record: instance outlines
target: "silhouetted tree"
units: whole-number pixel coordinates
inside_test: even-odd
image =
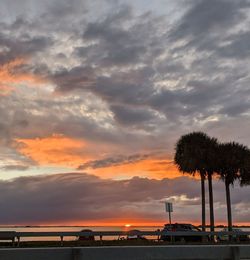
[[[199,173],[201,180],[201,189],[202,211],[202,230],[205,231],[206,222],[205,219],[205,179],[207,175],[210,179],[209,184],[209,190],[211,193],[210,197],[211,213],[211,225],[214,225],[213,208],[212,180],[212,175],[214,171],[212,167],[213,163],[212,161],[214,150],[217,144],[217,140],[209,137],[204,133],[200,132],[194,132],[189,134],[182,136],[178,141],[176,145],[176,150],[174,159],[175,163],[178,167],[181,172],[186,173],[193,175]]]
[[[213,138],[210,138],[210,140],[207,144],[207,158],[205,158],[206,164],[206,171],[208,182],[209,199],[210,215],[210,231],[214,231],[214,224],[215,226],[214,219],[213,192],[212,177],[216,171],[216,167],[218,158],[217,154],[218,144],[217,139]]]
[[[225,184],[226,194],[227,211],[228,221],[228,230],[232,232],[232,219],[231,204],[230,189],[230,185],[234,184],[235,180],[240,179],[240,173],[243,173],[246,168],[246,156],[248,152],[248,148],[240,144],[233,142],[225,143],[219,145],[217,155],[219,159],[217,166],[217,171]],[[242,183],[246,183],[243,180]]]
[[[241,168],[240,173],[240,182],[241,186],[250,185],[250,150],[248,149],[245,154],[244,159],[244,166]]]

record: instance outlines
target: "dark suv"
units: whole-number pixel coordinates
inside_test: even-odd
[[[176,232],[174,231],[181,232],[201,232],[201,230],[191,224],[188,224],[177,223],[173,224],[165,224],[165,225],[162,231],[164,231],[169,232],[167,231]],[[173,236],[173,240],[172,241],[189,242],[200,242],[204,241],[203,237],[200,235],[182,235],[180,236]],[[165,235],[161,235],[160,239],[164,241],[171,241],[171,235],[167,235],[163,234]],[[207,236],[206,239],[207,241]]]

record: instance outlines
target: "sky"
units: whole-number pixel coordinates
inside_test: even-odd
[[[166,200],[174,203],[173,221],[200,224],[200,179],[190,177],[179,172],[173,162],[176,142],[181,135],[194,131],[203,131],[223,142],[234,140],[250,147],[250,83],[250,53],[250,0],[181,0],[177,1],[167,0],[71,0],[0,0],[0,192],[0,225],[87,225],[162,224],[168,221],[164,206]],[[236,183],[232,189],[232,205],[234,222],[238,224],[250,223],[249,187],[241,187]],[[217,224],[226,223],[226,211],[224,183],[215,177],[214,182],[215,220]]]

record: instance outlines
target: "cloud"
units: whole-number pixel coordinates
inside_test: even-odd
[[[15,170],[20,171],[24,171],[30,168],[28,167],[30,166],[24,165],[7,165],[1,168],[6,171],[13,171]]]
[[[1,80],[0,87],[0,95],[8,95],[11,91],[15,90],[15,86],[19,84],[19,85],[26,82],[37,83],[41,81],[39,78],[34,75],[30,73],[24,72],[21,71],[21,68],[28,62],[24,60],[26,59],[20,58],[16,59],[8,62],[1,65],[0,66],[0,82]]]
[[[27,59],[40,52],[46,50],[46,48],[52,45],[52,41],[47,35],[47,37],[39,35],[31,35],[27,33],[22,35],[22,30],[29,25],[25,20],[20,18],[20,19],[16,20],[20,27],[15,27],[15,23],[8,25],[4,24],[5,28],[4,33],[0,33],[0,45],[1,43],[0,62],[3,63],[7,63],[13,60],[18,59]],[[10,31],[12,33],[10,36]]]
[[[135,25],[131,28],[127,28],[123,25],[130,20],[133,20],[134,18],[131,7],[127,6],[124,6],[112,14],[108,15],[102,22],[89,23],[83,35],[84,40],[94,41],[98,41],[100,43],[93,44],[93,48],[78,48],[77,51],[82,56],[88,52],[99,50],[100,53],[101,49],[103,52],[100,58],[100,63],[106,66],[122,66],[131,64],[136,63],[142,59],[143,59],[145,52],[147,52],[147,47],[143,41],[139,41],[138,36],[132,31],[136,29],[136,31],[140,28],[133,28],[140,25]],[[144,29],[141,24],[140,37],[145,37],[145,33]]]
[[[110,178],[117,179],[124,179],[133,178],[134,176],[138,176],[142,177],[149,178],[161,179],[166,177],[172,179],[178,177],[182,175],[172,161],[155,155],[148,155],[148,158],[144,158],[140,154],[137,159],[136,156],[133,159],[133,155],[127,156],[123,156],[118,157],[106,158],[94,161],[90,161],[82,165],[77,169],[81,169],[85,168],[85,172],[98,176],[104,179]],[[122,158],[124,158],[122,162]]]
[[[193,222],[200,223],[200,181],[184,177],[177,178],[172,180],[168,179],[156,180],[136,177],[132,179],[119,181],[109,180],[105,180],[89,175],[78,173],[66,173],[64,174],[51,175],[32,177],[21,177],[11,181],[1,181],[0,186],[2,193],[0,200],[0,206],[5,209],[0,216],[0,222],[3,224],[21,224],[25,225],[36,224],[83,224],[90,223],[101,224],[110,222],[121,224],[129,220],[133,222],[142,223],[146,221],[155,225],[165,222],[165,215],[163,202],[167,199],[171,200],[174,204],[174,215],[175,221]],[[233,206],[233,211],[235,223],[248,222],[247,211],[241,212],[236,209],[249,208],[249,202],[247,199],[249,195],[248,189],[242,189],[237,186],[232,190]],[[219,182],[215,182],[214,188],[215,192],[215,202],[217,206],[215,210],[216,221],[220,223],[225,221],[225,203],[222,197],[224,192],[223,183]],[[184,208],[186,209],[185,214],[182,213]]]
[[[70,167],[76,167],[83,160],[84,156],[86,159],[89,158],[84,152],[84,148],[85,144],[83,141],[79,140],[71,139],[64,136],[58,135],[54,135],[46,138],[24,139],[16,139],[17,144],[16,145],[20,153],[30,158],[36,162],[41,165],[62,165]]]
[[[106,158],[101,160],[89,161],[79,166],[78,169],[83,170],[90,168],[94,169],[99,168],[103,168],[113,166],[119,166],[119,165],[135,163],[136,162],[147,159],[150,156],[148,155],[134,154],[136,155],[122,156],[122,155],[114,157]]]
[[[214,31],[218,31],[223,28],[227,28],[237,22],[244,17],[241,11],[241,7],[244,7],[248,1],[241,1],[237,2],[224,0],[212,0],[210,3],[205,0],[200,0],[198,1],[192,1],[192,5],[190,9],[184,16],[181,20],[177,27],[176,31],[173,32],[173,35],[181,37],[185,37],[189,35],[199,37],[206,35]]]
[[[149,178],[161,179],[166,177],[172,179],[183,175],[178,171],[176,166],[172,160],[168,160],[165,155],[161,154],[161,157],[158,151],[154,154],[125,154],[115,155],[111,157],[106,157],[95,160],[90,160],[78,166],[77,169],[99,177],[105,179],[109,178],[120,179],[133,178],[133,176],[137,176]]]
[[[139,107],[140,108],[132,107],[117,105],[113,105],[112,104],[111,109],[114,114],[114,117],[116,121],[122,125],[127,126],[140,125],[144,122],[147,123],[155,117],[153,111],[146,108],[147,109],[143,108]]]
[[[250,49],[248,44],[247,43],[250,39],[250,35],[249,31],[244,32],[243,30],[243,32],[239,32],[231,35],[225,40],[228,42],[229,42],[222,47],[218,48],[217,53],[224,58],[240,59],[244,59],[248,57],[250,54]]]
[[[60,86],[60,91],[68,91],[76,89],[87,89],[92,87],[95,83],[95,77],[93,69],[89,67],[82,67],[78,66],[80,67],[75,67],[68,71],[64,69],[55,73],[53,77],[53,81],[56,85]]]

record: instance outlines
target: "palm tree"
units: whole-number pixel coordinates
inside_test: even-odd
[[[210,215],[210,231],[213,232],[215,223],[214,222],[214,215],[213,196],[213,192],[212,177],[213,175],[216,171],[217,159],[218,161],[217,152],[218,146],[217,139],[213,138],[210,138],[210,140],[208,143],[207,150],[206,167],[206,171],[208,182],[209,199]]]
[[[212,182],[211,178],[213,171],[211,164],[211,159],[212,157],[210,153],[214,149],[213,147],[217,144],[216,139],[212,139],[204,133],[200,132],[194,132],[183,136],[177,141],[176,148],[175,156],[174,160],[180,171],[184,173],[188,173],[194,176],[198,172],[200,176],[201,180],[201,188],[202,210],[202,230],[205,231],[206,222],[205,219],[205,184],[206,174],[210,179],[210,191],[212,191]],[[212,196],[210,196],[210,203],[212,203]],[[213,217],[211,225],[214,225]],[[212,208],[212,215],[213,213],[213,206]]]
[[[231,206],[230,185],[234,184],[235,180],[240,179],[240,173],[245,171],[246,167],[246,155],[249,151],[248,148],[240,144],[234,142],[230,142],[228,143],[224,143],[219,145],[217,155],[219,159],[217,167],[218,167],[217,171],[219,174],[221,178],[225,183],[226,195],[227,208],[228,224],[228,230],[232,232],[232,215]]]
[[[240,174],[240,182],[241,186],[250,185],[250,150],[248,149],[245,154],[244,159],[244,165],[241,169]]]

